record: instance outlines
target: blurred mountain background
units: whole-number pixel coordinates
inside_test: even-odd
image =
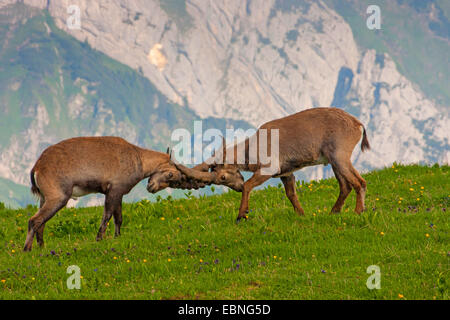
[[[118,135],[138,145],[162,151],[169,145],[172,131],[177,128],[193,129],[193,120],[203,119],[203,128],[255,128],[267,121],[313,107],[336,106],[356,116],[366,125],[372,150],[363,154],[355,150],[353,157],[357,169],[364,171],[400,162],[448,163],[450,134],[449,105],[450,2],[445,0],[399,0],[395,1],[335,0],[314,1],[298,0],[246,0],[221,2],[200,0],[97,0],[0,0],[0,201],[15,207],[37,202],[29,193],[29,171],[40,154],[47,146],[68,137],[92,135]],[[369,30],[366,25],[368,5],[378,5],[381,10],[381,30]],[[329,167],[306,168],[297,174],[300,179],[318,179],[333,175]],[[80,7],[81,29],[72,31],[67,24],[69,5]],[[142,183],[127,196],[126,201],[156,197],[148,194]],[[99,196],[89,196],[79,201],[77,205],[98,204]],[[185,190],[164,190],[161,195],[183,196]]]

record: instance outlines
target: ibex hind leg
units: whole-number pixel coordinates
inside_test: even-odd
[[[367,188],[366,182],[361,176],[357,170],[353,167],[351,163],[350,164],[350,169],[354,177],[358,180],[360,187],[359,192],[355,189],[357,193],[357,203],[355,211],[358,213],[364,212],[365,208],[365,196]]]
[[[332,168],[336,178],[338,181],[340,189],[340,192],[337,200],[332,209],[330,213],[339,213],[344,205],[345,201],[352,189],[351,185],[350,184],[344,177],[340,172],[338,168],[334,165],[332,165]]]
[[[340,166],[339,170],[341,174],[344,178],[356,192],[356,202],[355,213],[359,214],[364,211],[365,207],[364,208],[365,185],[363,186],[361,182],[358,178],[354,173],[355,170],[349,161],[342,166]]]
[[[350,160],[351,152],[346,152],[336,153],[330,152],[328,157],[332,166],[333,170],[340,185],[341,191],[337,201],[335,205],[332,210],[332,212],[339,209],[340,210],[343,204],[345,199],[351,191],[348,187],[349,186],[355,190],[357,197],[355,212],[359,214],[364,211],[364,199],[366,184],[364,180],[352,165]]]
[[[24,251],[31,251],[33,242],[34,236],[42,228],[42,235],[38,236],[43,238],[43,225],[50,219],[61,209],[66,205],[68,200],[69,200],[69,196],[62,195],[59,197],[47,197],[43,205],[35,215],[29,219],[28,226],[28,231],[24,247]]]
[[[304,215],[304,211],[301,206],[299,201],[298,198],[295,187],[295,177],[292,173],[291,175],[285,177],[281,177],[282,182],[283,182],[286,194],[288,198],[293,206],[296,213],[301,216]]]
[[[36,235],[36,239],[39,246],[42,247],[44,246],[44,238],[43,236],[45,227],[45,223],[44,222],[38,230],[37,229]],[[39,208],[42,208],[44,204],[45,200],[43,196],[40,196],[40,204]]]
[[[122,197],[110,192],[110,193],[106,194],[105,196],[105,200],[104,211],[101,223],[96,239],[98,241],[102,240],[106,231],[108,223],[113,215],[114,213],[115,217],[118,209],[121,205]],[[117,225],[116,226],[116,233],[117,231]],[[114,218],[117,219],[116,217]],[[117,224],[117,220],[116,221]]]

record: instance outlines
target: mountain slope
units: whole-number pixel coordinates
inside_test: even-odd
[[[299,217],[294,211],[281,186],[253,192],[248,220],[235,224],[241,194],[234,192],[198,199],[167,200],[151,203],[147,201],[124,205],[121,237],[114,238],[114,222],[110,223],[103,241],[97,242],[95,238],[102,215],[103,207],[81,208],[64,208],[49,221],[45,228],[45,248],[39,248],[35,243],[32,251],[26,254],[21,252],[25,239],[30,209],[8,210],[0,207],[0,238],[3,248],[0,252],[0,278],[3,282],[0,299],[171,299],[384,299],[403,299],[448,300],[450,296],[448,281],[450,228],[449,166],[396,166],[368,173],[364,177],[368,183],[366,202],[367,210],[360,215],[354,214],[355,192],[350,194],[340,214],[328,214],[339,193],[336,179],[297,185],[300,201],[305,211],[305,216]],[[83,277],[80,290],[65,289],[66,268],[74,264],[80,266]],[[369,290],[366,284],[370,276],[366,270],[375,264],[381,271],[381,289]]]

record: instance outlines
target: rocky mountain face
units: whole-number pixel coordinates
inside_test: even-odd
[[[57,26],[81,41],[87,41],[92,47],[137,70],[141,70],[162,93],[174,102],[187,106],[203,117],[210,116],[244,119],[257,126],[266,121],[313,106],[330,106],[339,71],[343,65],[355,70],[360,57],[349,27],[340,16],[320,2],[312,4],[301,0],[292,10],[276,9],[277,3],[270,1],[235,1],[226,3],[199,1],[136,1],[36,1],[36,5],[48,8]],[[80,7],[81,30],[70,30],[66,23],[68,18],[67,7],[74,4]]]
[[[343,109],[358,117],[366,126],[373,151],[364,154],[355,150],[354,159],[358,169],[378,168],[395,162],[447,162],[450,156],[449,109],[445,99],[437,102],[416,84],[399,72],[398,64],[389,53],[367,47],[357,42],[354,33],[358,33],[338,11],[345,15],[332,1],[280,0],[257,1],[253,0],[238,1],[172,0],[106,0],[98,1],[76,0],[0,0],[0,10],[4,11],[17,1],[40,10],[48,10],[57,28],[113,59],[129,67],[147,79],[158,93],[157,101],[166,100],[169,105],[174,105],[201,118],[227,119],[237,128],[235,121],[242,121],[256,127],[267,121],[312,107],[335,106]],[[33,109],[33,120],[23,127],[21,132],[0,143],[0,176],[24,184],[26,180],[23,169],[36,158],[43,145],[28,141],[27,156],[23,157],[24,137],[36,132],[45,131],[49,123],[48,106],[44,101]],[[95,125],[79,133],[101,134],[111,126],[133,141],[145,141],[137,138],[135,118],[123,121],[112,116],[119,114],[112,107],[98,102],[97,107],[104,118],[113,117],[115,123],[104,123],[104,130],[94,130]],[[79,79],[79,93],[67,95],[69,113],[72,119],[92,119],[89,104],[82,94],[96,90]],[[74,13],[67,13],[70,5],[76,5],[80,10],[80,29],[70,28],[67,21]],[[330,175],[330,170],[319,167],[304,170],[303,178],[319,178]],[[448,75],[448,62],[435,61],[436,65],[443,62],[443,74]],[[11,99],[7,104],[11,108],[19,108]],[[8,83],[10,89],[21,84]],[[444,36],[444,48],[450,47]],[[168,124],[165,134],[174,126]]]
[[[135,144],[162,151],[169,145],[174,145],[170,140],[172,131],[178,128],[192,129],[194,120],[201,119],[193,111],[170,101],[152,85],[150,81],[139,73],[98,51],[93,50],[87,43],[78,41],[55,26],[52,18],[42,10],[19,3],[0,9],[0,37],[3,41],[0,50],[0,178],[4,178],[0,183],[0,200],[14,205],[35,202],[30,196],[29,187],[29,172],[42,151],[47,147],[65,138],[76,136],[107,135],[115,135],[120,136]],[[231,125],[246,128],[251,126],[246,122],[208,117],[203,119],[203,129],[218,128],[222,130]],[[126,200],[134,200],[149,195],[141,185],[135,194]],[[172,191],[168,190],[164,194]]]
[[[379,53],[387,53],[393,58],[400,73],[414,83],[420,86],[421,91],[438,103],[437,107],[442,107],[442,111],[450,105],[450,91],[447,86],[450,81],[449,63],[450,23],[450,2],[445,0],[429,0],[425,1],[415,0],[325,0],[351,27],[355,39],[359,47],[366,49],[374,49]],[[372,30],[367,28],[366,21],[368,17],[367,10],[370,5],[377,5],[380,10],[380,30]]]

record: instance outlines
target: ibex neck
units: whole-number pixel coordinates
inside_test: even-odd
[[[234,145],[230,146],[226,149],[226,154],[224,158],[222,154],[223,159],[223,163],[228,165],[232,165],[240,169],[246,168],[249,161],[249,153],[248,138],[247,140]]]
[[[159,152],[151,150],[140,148],[142,167],[144,178],[146,178],[152,175],[153,173],[157,171],[158,167],[162,164],[168,162],[169,158],[169,155]]]

